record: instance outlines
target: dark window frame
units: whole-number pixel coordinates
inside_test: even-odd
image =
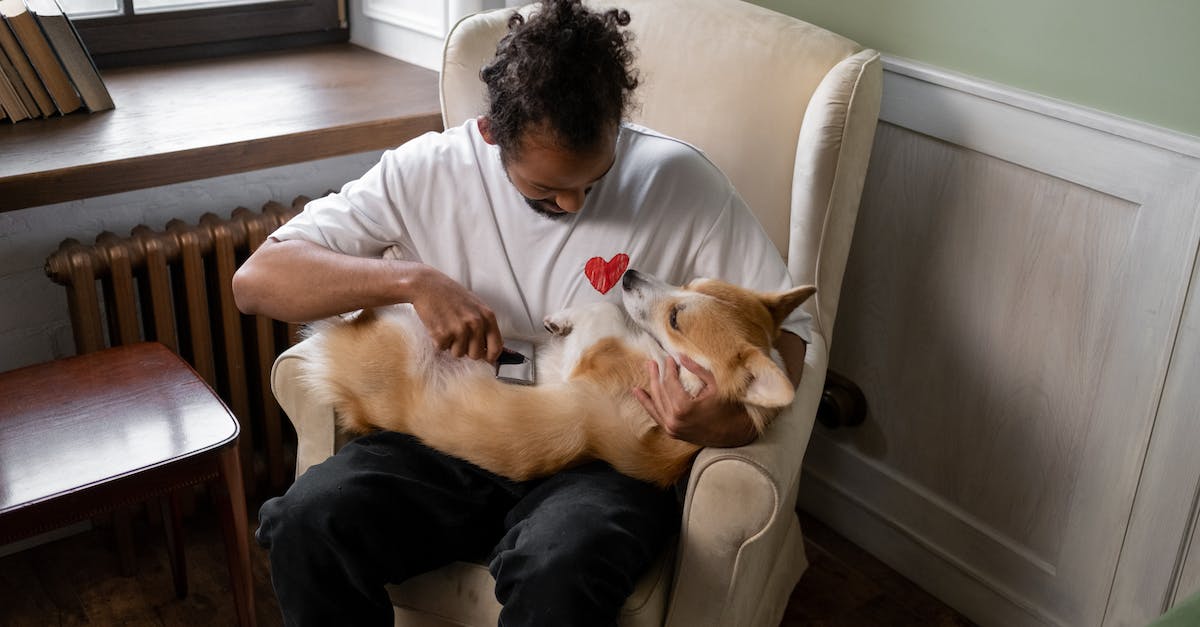
[[[346,41],[348,36],[343,0],[293,0],[197,9],[134,14],[131,0],[123,0],[126,15],[72,20],[99,67],[109,67],[209,57],[313,44]]]

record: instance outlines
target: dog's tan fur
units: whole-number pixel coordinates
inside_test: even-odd
[[[432,447],[514,480],[537,478],[588,460],[604,460],[622,473],[663,486],[672,485],[688,468],[699,446],[670,437],[654,421],[631,393],[634,387],[648,388],[647,360],[661,363],[685,354],[714,373],[719,398],[744,403],[759,430],[792,399],[793,389],[771,349],[783,319],[816,290],[808,286],[781,293],[760,294],[714,280],[698,280],[681,289],[630,272],[642,280],[625,282],[624,298],[629,317],[613,304],[597,304],[548,317],[547,327],[558,334],[539,348],[537,387],[516,386],[495,380],[492,365],[436,351],[412,309],[406,306],[364,312],[349,321],[320,325],[313,331],[314,354],[302,374],[317,395],[333,405],[343,428],[359,433],[379,428],[410,433]],[[694,391],[700,382],[681,368],[682,381]],[[674,310],[678,331],[669,325]]]

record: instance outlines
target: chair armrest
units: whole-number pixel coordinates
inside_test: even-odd
[[[824,339],[818,334],[807,350],[805,366],[793,405],[777,417],[759,439],[743,448],[706,448],[699,453],[691,472],[684,508],[675,581],[667,616],[668,626],[728,625],[733,626],[751,625],[758,614],[757,604],[779,559],[803,560],[803,555],[778,555],[785,536],[795,523],[794,509],[801,466],[823,387],[827,362]]]
[[[273,393],[293,425],[297,434],[296,477],[300,476],[309,467],[331,456],[336,451],[336,423],[334,410],[330,404],[318,400],[302,382],[299,374],[302,363],[308,359],[311,343],[303,340],[282,353],[275,361],[272,369],[271,382]]]

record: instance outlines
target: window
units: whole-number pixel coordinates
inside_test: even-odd
[[[103,67],[202,57],[346,40],[348,36],[345,17],[344,0],[58,0],[77,28],[98,65]]]

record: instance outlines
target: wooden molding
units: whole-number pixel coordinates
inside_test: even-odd
[[[1200,137],[1186,134],[1060,100],[894,56],[883,55],[884,70],[893,75],[904,76],[1046,116],[1054,119],[1125,138],[1187,156],[1200,158]]]

